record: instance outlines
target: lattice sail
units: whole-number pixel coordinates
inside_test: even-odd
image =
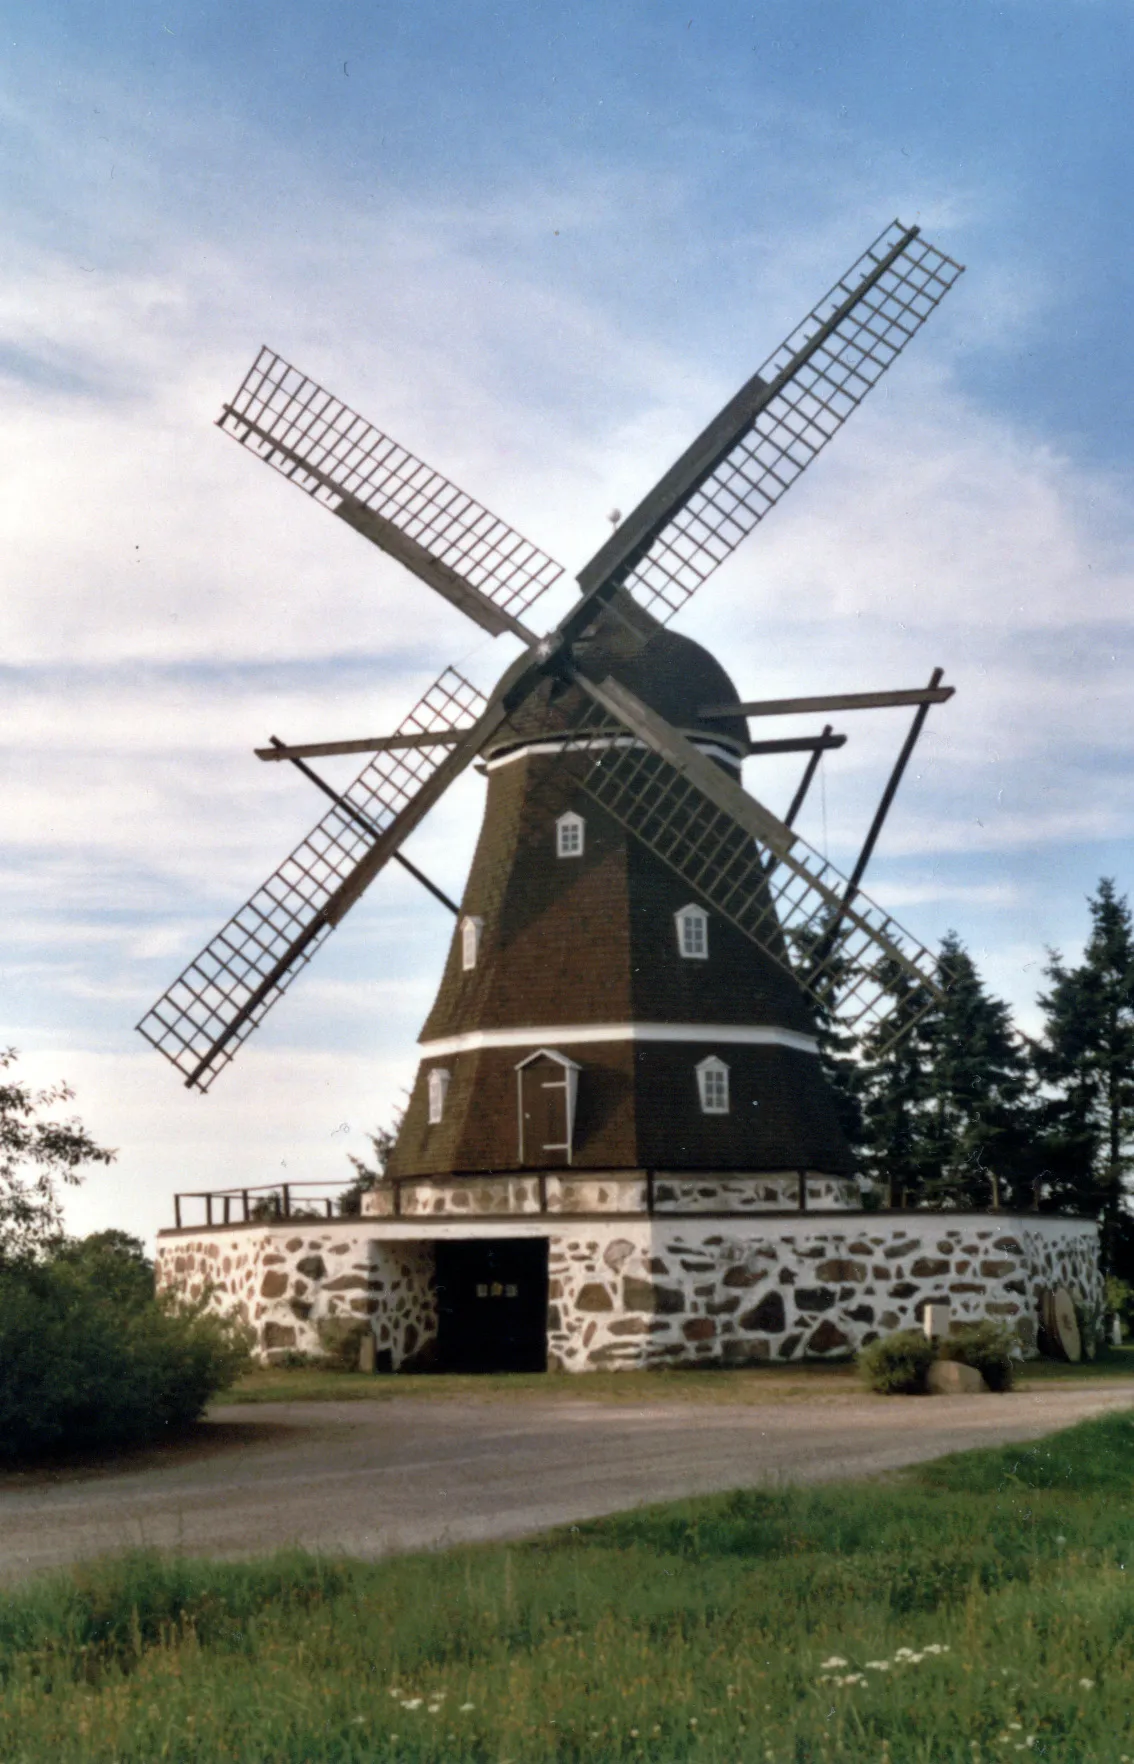
[[[218,425],[333,512],[347,502],[358,503],[395,528],[509,614],[517,618],[561,575],[561,567],[495,515],[267,347],[263,347],[231,403],[224,407]]]
[[[377,753],[343,794],[344,806],[336,804],[192,962],[136,1026],[185,1076],[187,1083],[205,1091],[334,926],[326,911],[337,890],[402,811],[422,791],[451,750],[448,744]],[[399,734],[447,733],[473,725],[485,709],[485,697],[453,669],[443,672],[399,727]]]
[[[909,984],[923,990],[926,1009],[941,992],[935,957],[861,892],[842,910],[847,883],[839,871],[797,836],[788,852],[777,852],[772,867],[768,852],[736,820],[644,741],[632,737],[594,750],[585,744],[610,730],[608,713],[598,704],[586,716],[565,761],[587,793],[797,981],[821,1007],[861,1033],[871,1033],[880,1052],[917,1020],[909,1005]],[[823,960],[811,969],[798,956],[819,950]],[[895,973],[905,987],[902,1002],[894,994]],[[829,933],[842,909],[834,937]]]
[[[771,391],[745,429],[678,506],[621,582],[662,621],[672,616],[753,529],[818,454],[921,327],[962,272],[962,267],[897,221],[878,238],[759,369],[755,379]]]

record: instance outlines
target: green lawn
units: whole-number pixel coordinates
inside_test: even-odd
[[[511,1374],[464,1377],[441,1375],[374,1376],[306,1368],[259,1368],[249,1373],[234,1388],[217,1399],[219,1403],[339,1400],[385,1401],[410,1395],[478,1401],[504,1393],[517,1398],[559,1396],[578,1400],[636,1402],[674,1399],[735,1402],[765,1401],[774,1398],[857,1392],[861,1388],[854,1363],[814,1362],[747,1368],[674,1368],[645,1372],[624,1371],[575,1375]],[[1041,1360],[1027,1363],[1020,1369],[1019,1388],[1056,1381],[1094,1381],[1134,1376],[1134,1343],[1108,1351],[1104,1359],[1076,1364]]]
[[[368,1565],[288,1556],[238,1565],[140,1556],[45,1579],[0,1599],[0,1757],[8,1764],[148,1764],[161,1759],[233,1764],[535,1764],[650,1760],[650,1764],[963,1764],[1028,1755],[1063,1764],[1118,1764],[1134,1747],[1134,1414],[1092,1420],[1037,1444],[963,1454],[879,1482],[745,1493],[648,1509],[564,1531],[523,1546],[465,1549]]]

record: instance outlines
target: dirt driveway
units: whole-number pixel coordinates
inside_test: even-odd
[[[508,1538],[654,1501],[739,1487],[870,1475],[967,1447],[1031,1439],[1090,1416],[1134,1404],[1134,1381],[1055,1387],[1007,1395],[904,1400],[842,1394],[736,1407],[695,1403],[612,1404],[556,1394],[555,1398],[396,1398],[383,1402],[322,1402],[235,1406],[219,1409],[194,1442],[121,1463],[78,1469],[0,1474],[0,1578],[9,1580],[91,1555],[146,1545],[230,1557],[290,1544],[365,1557],[462,1541]]]

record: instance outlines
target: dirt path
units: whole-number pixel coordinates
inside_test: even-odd
[[[577,1398],[448,1400],[396,1399],[380,1404],[332,1402],[234,1406],[218,1410],[193,1443],[94,1468],[0,1474],[0,1578],[7,1580],[100,1553],[148,1545],[232,1557],[290,1544],[366,1557],[460,1541],[508,1538],[650,1502],[762,1483],[809,1482],[873,1474],[969,1447],[1031,1439],[1090,1416],[1134,1404],[1134,1381],[1111,1384],[1067,1386],[996,1396],[901,1400],[850,1394],[738,1407],[687,1403],[620,1405]]]

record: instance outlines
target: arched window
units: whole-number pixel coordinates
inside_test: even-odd
[[[695,904],[688,904],[675,914],[679,954],[685,959],[708,959],[708,915],[703,908]]]
[[[462,967],[465,972],[474,969],[477,964],[480,940],[484,922],[482,917],[466,916],[461,922],[462,958]]]
[[[556,853],[559,858],[577,857],[583,855],[585,822],[577,813],[569,811],[558,818],[556,822]]]
[[[704,1114],[726,1114],[730,1113],[729,1094],[729,1067],[716,1056],[710,1056],[698,1064],[696,1068],[701,1109]]]
[[[449,1070],[442,1068],[432,1068],[428,1074],[428,1120],[430,1125],[439,1124],[443,1119],[445,1103],[451,1075]]]

